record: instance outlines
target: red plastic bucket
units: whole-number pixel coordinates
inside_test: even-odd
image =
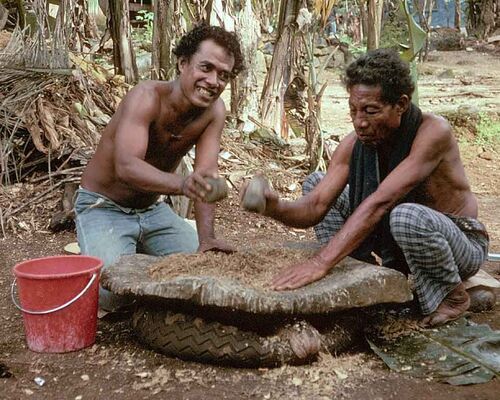
[[[14,304],[23,312],[23,316],[26,339],[29,349],[37,352],[60,353],[78,350],[94,344],[96,336],[99,283],[99,273],[102,266],[102,261],[95,257],[76,255],[57,256],[28,260],[18,264],[12,269],[16,278],[12,284],[11,293]],[[15,294],[16,280],[18,287],[20,305],[16,303]]]

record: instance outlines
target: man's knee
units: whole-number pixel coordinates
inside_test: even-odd
[[[394,208],[390,213],[390,225],[391,233],[397,242],[400,239],[408,239],[408,235],[415,235],[431,226],[431,219],[427,207],[413,203],[402,203]]]
[[[312,191],[317,184],[322,180],[325,175],[325,173],[317,171],[307,176],[302,185],[302,191],[304,195]]]

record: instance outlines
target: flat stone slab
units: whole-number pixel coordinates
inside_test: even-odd
[[[148,273],[151,266],[159,261],[159,257],[140,254],[123,256],[113,265],[103,270],[101,278],[102,286],[117,294],[151,298],[185,300],[199,305],[224,307],[253,313],[270,314],[274,313],[301,314],[334,312],[384,303],[402,303],[412,300],[413,296],[409,288],[406,277],[400,272],[383,267],[367,264],[348,257],[338,265],[323,279],[298,289],[280,292],[271,290],[258,289],[242,285],[240,282],[223,277],[199,276],[180,276],[164,281],[154,280]]]

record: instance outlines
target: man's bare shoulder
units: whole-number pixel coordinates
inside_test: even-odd
[[[337,148],[343,153],[348,153],[350,157],[350,155],[357,140],[357,136],[355,132],[356,131],[352,131],[343,138],[340,142]]]
[[[120,105],[120,112],[117,114],[121,120],[138,119],[148,123],[158,118],[161,112],[163,99],[168,98],[170,90],[168,82],[152,81],[145,81],[139,83],[132,88],[123,99]]]
[[[349,146],[354,145],[355,141],[356,143],[357,137],[355,131],[352,131],[344,137],[341,141],[340,144],[348,145]]]
[[[423,135],[427,137],[432,140],[433,139],[436,141],[444,140],[448,140],[452,138],[452,131],[451,127],[449,123],[444,117],[431,113],[423,113],[422,116],[423,120],[421,125],[418,131],[417,135]]]
[[[339,144],[335,149],[333,153],[329,164],[330,164],[329,170],[335,168],[340,164],[348,164],[351,157],[352,152],[357,139],[355,132],[353,131],[347,135],[341,140]]]
[[[137,99],[141,99],[144,101],[159,101],[160,97],[168,96],[172,90],[171,87],[170,82],[152,81],[142,81],[133,87],[127,94],[126,99],[136,100]]]
[[[226,111],[226,107],[224,101],[220,98],[218,98],[211,107],[214,116],[222,116],[225,118]]]

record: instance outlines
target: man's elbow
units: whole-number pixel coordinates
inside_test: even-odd
[[[309,204],[309,210],[308,212],[309,218],[306,224],[308,225],[303,228],[308,228],[316,225],[322,221],[326,215],[330,208],[329,205],[317,200],[313,201]]]
[[[393,207],[397,204],[397,199],[388,197],[379,197],[373,196],[366,199],[367,204],[365,204],[366,209],[369,210],[369,214],[371,214],[381,218],[383,216],[387,213],[391,211]]]
[[[114,166],[115,170],[115,175],[118,180],[122,182],[126,183],[131,181],[133,177],[133,168],[131,164],[132,163],[122,162],[116,162]]]

